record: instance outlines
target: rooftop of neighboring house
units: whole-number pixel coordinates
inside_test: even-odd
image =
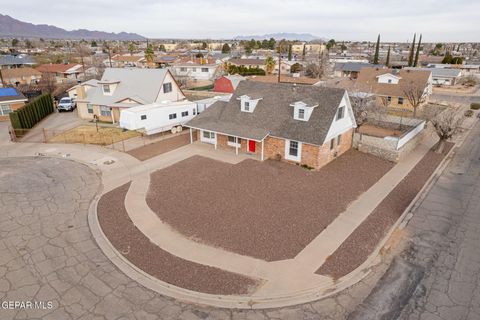
[[[256,59],[231,59],[230,58],[229,63],[237,65],[265,65],[265,59],[261,59],[260,58]]]
[[[177,61],[173,64],[176,66],[182,67],[183,66],[215,66],[216,64],[216,59],[212,57],[206,57],[202,58],[192,57],[184,56],[186,57],[182,57]]]
[[[235,74],[236,75],[227,75],[223,77],[226,78],[231,82],[234,89],[237,87],[241,80],[242,81],[247,79],[247,78],[243,76]]]
[[[140,104],[147,104],[155,102],[162,87],[165,77],[170,72],[166,69],[151,69],[129,68],[106,68],[101,80],[97,82],[98,86],[88,91],[85,100],[92,104],[110,106],[128,107]],[[103,87],[104,84],[112,85],[108,94],[104,94]],[[125,104],[124,100],[133,100],[138,104]]]
[[[18,68],[2,69],[1,72],[3,77],[7,79],[12,78],[25,77],[36,76],[40,76],[43,74],[37,70],[30,67],[21,67],[23,68]]]
[[[112,57],[112,60],[116,61],[127,62],[138,62],[144,60],[145,60],[144,56],[134,55],[127,54],[125,55],[116,55]]]
[[[80,72],[80,70],[82,66],[78,64],[72,63],[66,63],[62,64],[43,64],[37,67],[36,69],[41,72],[44,73],[71,73]]]
[[[0,55],[0,66],[23,65],[34,65],[35,63],[31,56],[23,54],[19,54],[17,55]]]
[[[93,87],[97,87],[98,85],[99,80],[95,79],[91,79],[76,85],[66,90],[68,92],[74,90],[80,86],[86,86]]]
[[[363,92],[370,92],[381,95],[390,96],[403,96],[405,87],[405,86],[410,84],[424,88],[428,87],[428,82],[431,75],[431,71],[419,70],[392,69],[366,68],[362,68],[359,73],[358,77],[355,82],[355,85],[357,89]],[[391,81],[391,83],[383,82],[383,80]]]
[[[21,93],[14,88],[0,88],[0,102],[8,102],[20,100],[21,101],[27,101],[26,97]]]
[[[315,78],[303,77],[297,77],[282,75],[280,78],[280,82],[285,83],[293,83],[300,84],[313,85],[318,84],[320,80]],[[252,76],[246,77],[249,79],[248,80],[267,83],[278,83],[278,75],[267,75],[263,76]]]
[[[187,127],[197,128],[259,141],[263,139],[268,135],[276,137],[295,140],[316,145],[323,144],[341,101],[345,94],[345,90],[332,88],[308,86],[298,86],[294,84],[276,83],[277,84],[248,81],[241,81],[231,98],[228,102],[218,101],[186,124]],[[313,109],[308,121],[294,119],[294,103],[296,103]],[[241,104],[242,98],[254,105],[253,112],[242,111]]]
[[[432,77],[433,77],[456,78],[461,76],[461,70],[457,69],[445,68],[422,68],[406,67],[405,70],[418,70],[431,71],[432,73]]]
[[[384,65],[376,64],[365,63],[345,62],[338,62],[340,63],[335,63],[334,71],[357,72],[359,72],[362,68],[367,67],[372,67],[381,68],[385,67]]]

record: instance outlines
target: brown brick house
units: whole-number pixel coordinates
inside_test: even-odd
[[[213,144],[214,148],[229,149],[237,153],[244,152],[256,155],[262,160],[267,159],[282,159],[289,162],[301,164],[318,169],[352,147],[353,129],[356,125],[348,96],[345,90],[341,89],[278,83],[262,83],[250,81],[241,81],[229,102],[218,101],[186,124],[192,130],[199,130],[199,140],[204,143]]]
[[[18,109],[23,106],[27,102],[27,98],[23,94],[19,92],[14,88],[0,88],[0,121],[5,121],[9,120],[9,113]]]

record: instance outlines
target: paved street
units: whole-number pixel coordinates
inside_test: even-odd
[[[480,270],[480,142],[478,138],[480,134],[480,126],[478,122],[475,128],[447,169],[437,182],[422,204],[409,224],[408,229],[412,235],[412,246],[406,255],[409,261],[425,268],[426,275],[409,304],[403,313],[401,319],[416,320],[429,320],[480,319],[480,288],[479,284]]]
[[[480,103],[480,89],[479,87],[475,93],[466,95],[467,94],[459,94],[443,92],[435,92],[431,95],[430,100],[433,101],[444,101],[456,103],[468,104],[468,105],[473,102],[475,102]]]

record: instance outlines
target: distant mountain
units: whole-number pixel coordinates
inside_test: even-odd
[[[252,40],[250,39],[259,40],[274,38],[276,40],[281,40],[283,39],[290,40],[309,41],[321,39],[322,40],[323,39],[319,37],[308,33],[270,33],[272,34],[256,35],[241,36],[237,36],[233,39],[238,40]]]
[[[37,25],[21,21],[13,18],[7,15],[0,14],[0,36],[22,37],[29,38],[61,39],[91,39],[114,40],[144,40],[144,37],[135,33],[128,33],[124,32],[116,33],[111,33],[100,31],[92,31],[84,29],[81,29],[70,31],[50,25],[42,24]]]

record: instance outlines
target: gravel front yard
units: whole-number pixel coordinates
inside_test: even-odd
[[[190,143],[190,136],[188,132],[179,135],[156,142],[131,150],[126,153],[128,153],[136,158],[141,161],[147,160],[158,155],[168,152],[188,144]]]
[[[309,171],[298,166],[272,160],[261,162],[249,160],[233,165],[197,156],[182,161],[172,166],[153,173],[147,201],[152,210],[158,214],[161,219],[183,234],[193,239],[237,253],[271,261],[293,258],[334,220],[349,204],[381,178],[394,164],[371,155],[351,150],[317,172]]]
[[[454,145],[449,143],[445,147],[444,154],[437,154],[431,149],[410,172],[388,195],[376,208],[370,215],[347,239],[327,260],[316,272],[318,274],[327,275],[337,279],[351,272],[361,265],[374,250],[390,229],[403,213],[424,185],[448,152]]]
[[[185,260],[171,254],[156,246],[135,227],[129,217],[124,205],[125,197],[131,183],[129,183],[108,192],[100,199],[97,209],[99,221],[103,231],[115,248],[132,263],[149,274],[161,280],[176,286],[196,291],[213,294],[237,295],[246,294],[254,290],[260,282],[243,276]]]

